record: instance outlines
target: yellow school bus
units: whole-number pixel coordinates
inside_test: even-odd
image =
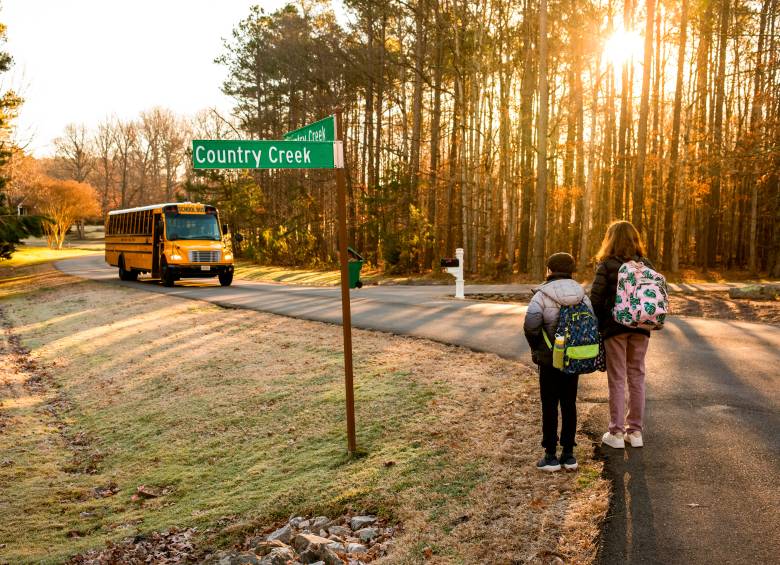
[[[234,267],[232,250],[226,241],[227,225],[220,226],[218,213],[215,207],[197,203],[185,202],[153,205],[121,210],[110,211],[107,217],[105,229],[105,260],[109,265],[118,267],[119,279],[127,281],[135,281],[140,273],[151,273],[152,278],[159,278],[165,286],[173,286],[175,281],[184,278],[218,277],[221,286],[228,286],[232,283]]]

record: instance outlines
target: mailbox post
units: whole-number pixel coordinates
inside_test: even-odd
[[[455,298],[461,299],[465,298],[464,290],[465,284],[463,272],[463,263],[464,251],[462,248],[456,249],[456,259],[441,259],[441,266],[444,267],[447,273],[453,275],[456,283]]]

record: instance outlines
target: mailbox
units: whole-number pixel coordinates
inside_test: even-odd
[[[441,268],[445,269],[447,273],[455,277],[456,283],[455,297],[459,299],[465,299],[464,286],[465,284],[463,270],[463,260],[464,252],[462,248],[458,248],[456,251],[456,258],[442,258],[440,261]]]

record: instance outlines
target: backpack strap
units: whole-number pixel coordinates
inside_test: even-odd
[[[552,350],[553,348],[553,346],[550,341],[545,329],[543,328],[542,327],[542,331],[544,338],[545,342],[549,349]]]

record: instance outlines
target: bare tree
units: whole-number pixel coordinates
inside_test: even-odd
[[[99,199],[102,213],[106,214],[113,204],[112,200],[117,160],[117,151],[114,127],[110,120],[106,120],[97,125],[97,130],[93,138],[93,143],[95,150],[95,170],[96,182],[99,188]]]
[[[61,160],[69,178],[81,182],[85,181],[94,167],[94,158],[92,140],[89,132],[85,125],[68,124],[65,129],[64,134],[54,141],[56,157]]]
[[[117,120],[113,127],[114,141],[117,153],[117,166],[119,177],[119,203],[121,208],[126,208],[130,203],[132,195],[130,192],[131,188],[131,175],[133,152],[137,149],[138,143],[138,137],[136,124],[131,121],[124,122]]]

